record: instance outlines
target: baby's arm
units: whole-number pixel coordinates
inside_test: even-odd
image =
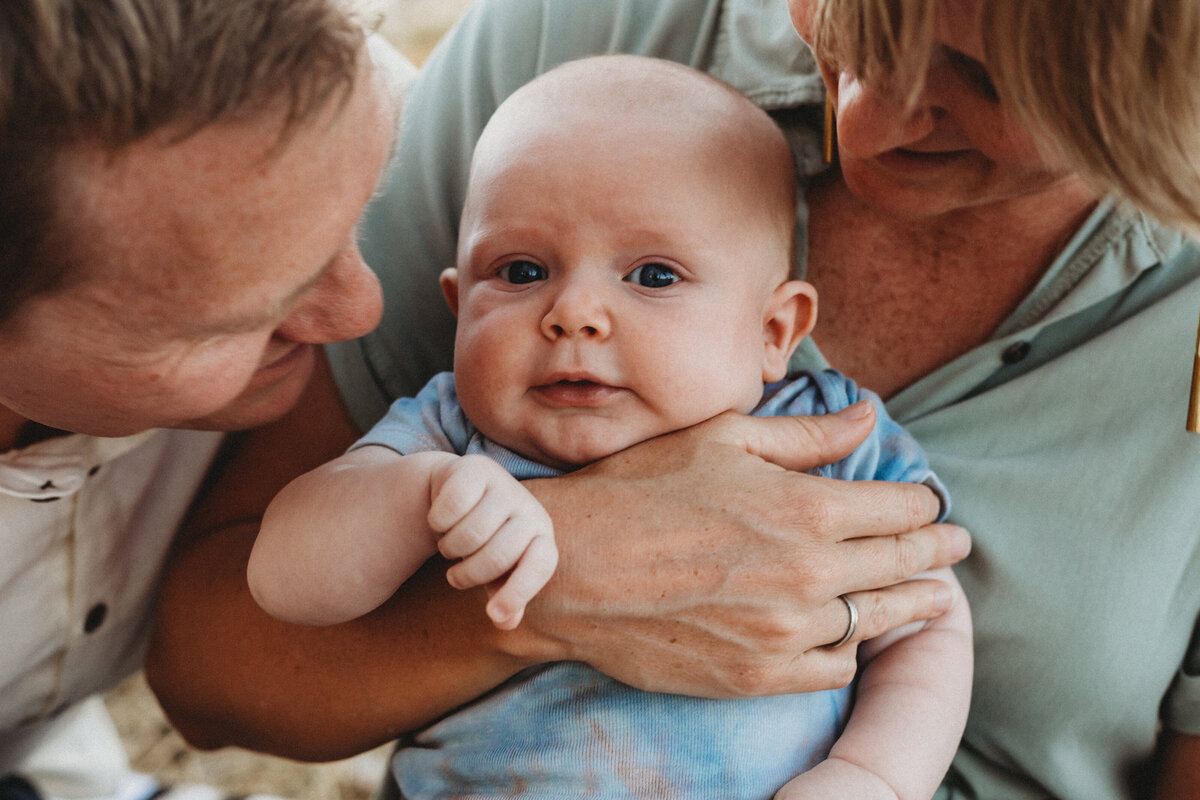
[[[519,623],[525,605],[551,576],[558,556],[548,515],[528,491],[497,464],[483,456],[459,456],[443,452],[421,452],[403,456],[383,446],[363,446],[293,480],[273,500],[267,510],[247,568],[249,584],[256,601],[272,615],[292,623],[325,625],[343,622],[367,613],[388,599],[403,582],[440,549],[447,558],[463,558],[446,574],[452,585],[463,589],[495,581],[510,573],[488,603],[488,613],[500,628],[513,628]]]
[[[846,727],[826,760],[786,784],[776,795],[776,800],[897,800],[928,800],[936,791],[949,766],[964,729],[969,705],[973,660],[971,626],[968,603],[956,578],[948,568],[926,575],[946,582],[955,594],[952,609],[908,635],[880,637],[860,645],[861,670],[854,707]]]

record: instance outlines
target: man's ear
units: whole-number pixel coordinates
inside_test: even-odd
[[[456,268],[447,268],[439,275],[439,282],[444,296],[450,309],[456,317],[458,313],[458,273]]]
[[[815,290],[807,281],[789,280],[778,286],[769,298],[764,311],[763,332],[764,341],[763,382],[768,383],[780,380],[786,377],[789,359],[804,337],[808,335],[814,326],[817,315],[817,295]]]

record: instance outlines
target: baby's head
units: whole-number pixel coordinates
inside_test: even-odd
[[[738,91],[678,64],[631,56],[602,56],[564,64],[518,90],[497,109],[477,144],[460,228],[457,267],[442,274],[442,287],[458,319],[455,368],[458,395],[468,417],[488,437],[531,458],[564,468],[585,464],[652,437],[689,426],[725,411],[750,412],[760,399],[764,382],[784,378],[789,357],[815,321],[815,292],[805,283],[789,280],[795,212],[794,168],[784,137],[769,117]]]

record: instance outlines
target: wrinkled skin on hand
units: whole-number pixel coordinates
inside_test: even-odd
[[[856,643],[906,622],[935,616],[947,607],[950,595],[937,581],[902,582],[923,571],[956,562],[970,550],[967,534],[954,526],[929,524],[938,514],[939,503],[927,487],[909,484],[837,481],[795,472],[844,457],[864,438],[875,418],[868,407],[819,418],[749,418],[730,414],[635,447],[565,477],[526,483],[552,514],[558,530],[572,530],[556,575],[526,617],[546,640],[510,646],[558,646],[558,657],[581,660],[638,688],[715,697],[735,697],[818,690],[846,685],[854,675]],[[847,612],[837,596],[851,591],[862,615],[856,636],[842,648],[828,648],[846,631]]]

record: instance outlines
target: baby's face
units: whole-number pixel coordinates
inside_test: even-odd
[[[456,281],[450,277],[448,292],[459,318],[455,363],[458,393],[467,416],[489,437],[532,458],[560,467],[588,463],[649,438],[700,422],[725,410],[750,411],[761,397],[764,374],[764,318],[773,290],[785,279],[789,252],[787,236],[765,211],[732,196],[720,163],[701,163],[676,141],[636,153],[611,151],[590,159],[582,151],[605,150],[573,140],[538,144],[536,157],[504,158],[478,171],[462,226]]]

